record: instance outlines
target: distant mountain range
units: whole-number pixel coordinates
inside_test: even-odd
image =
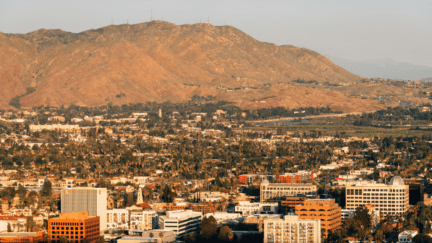
[[[318,85],[314,88],[307,86],[296,87],[293,80],[312,80],[321,84],[356,83],[362,78],[351,73],[333,63],[327,58],[314,51],[289,45],[279,46],[258,41],[241,31],[231,26],[214,26],[209,24],[179,25],[161,21],[152,21],[134,25],[113,25],[94,30],[90,30],[79,33],[72,33],[59,30],[39,30],[26,34],[10,34],[0,33],[0,57],[0,72],[0,108],[22,107],[27,108],[44,105],[57,106],[79,105],[96,106],[108,104],[118,105],[143,102],[185,102],[196,96],[217,101],[221,100],[230,101],[241,107],[250,109],[281,106],[292,108],[329,106],[336,110],[349,111],[378,109],[379,101],[347,97],[342,92],[329,90]]]
[[[427,78],[432,77],[432,67],[412,64],[408,63],[397,62],[393,60],[388,58],[375,60],[370,62],[353,61],[338,57],[328,56],[327,57],[336,64],[349,71],[360,76],[370,78],[385,78],[392,79],[415,80],[419,80]]]

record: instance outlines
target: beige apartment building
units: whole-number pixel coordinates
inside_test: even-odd
[[[265,179],[260,186],[260,202],[271,202],[280,201],[284,200],[286,196],[296,196],[300,194],[307,196],[312,196],[316,195],[317,191],[317,186],[310,183],[270,183]]]
[[[63,213],[71,211],[81,211],[88,212],[90,216],[100,216],[100,230],[104,232],[107,228],[107,188],[77,187],[74,188],[67,188],[61,190],[61,212]]]
[[[287,215],[282,219],[268,219],[264,221],[264,243],[321,243],[321,227],[320,220],[316,219],[299,219],[299,215]]]
[[[132,210],[134,211],[130,211],[130,228],[132,229],[143,230],[147,230],[145,231],[151,230],[157,226],[158,222],[158,220],[156,212],[154,211]]]
[[[346,209],[355,209],[358,207],[362,207],[367,204],[372,204],[383,215],[388,215],[400,216],[408,209],[409,201],[409,186],[404,184],[403,178],[395,175],[388,184],[370,184],[352,185],[346,187]]]

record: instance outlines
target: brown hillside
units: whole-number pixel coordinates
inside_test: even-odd
[[[302,106],[317,106],[328,105],[338,107],[347,106],[342,110],[368,110],[378,105],[375,101],[352,100],[337,92],[333,93],[303,88],[296,88],[285,84],[269,86],[264,84],[287,83],[295,79],[314,80],[333,83],[340,82],[349,83],[357,81],[361,78],[334,64],[325,57],[313,51],[292,46],[281,46],[260,42],[231,26],[213,26],[209,24],[199,24],[178,26],[167,22],[153,21],[135,25],[109,26],[95,30],[90,30],[80,33],[71,33],[60,30],[40,30],[25,34],[0,34],[0,81],[1,89],[0,108],[10,108],[9,101],[15,96],[25,94],[25,89],[31,86],[36,88],[35,92],[21,98],[22,107],[46,105],[54,106],[69,105],[101,105],[110,102],[118,104],[152,101],[185,101],[194,95],[211,95],[221,100],[230,100],[251,108],[281,105],[292,108]],[[264,103],[259,101],[263,99],[270,99]],[[253,89],[238,89],[252,87]]]

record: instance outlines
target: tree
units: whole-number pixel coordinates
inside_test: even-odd
[[[34,225],[33,217],[31,216],[27,216],[26,221],[26,228],[27,232],[31,232]]]
[[[7,232],[12,232],[11,224],[8,222],[7,225]]]
[[[60,238],[59,243],[68,243],[68,240],[66,236],[60,236]]]
[[[17,190],[17,192],[21,199],[24,199],[26,195],[27,190],[26,189],[25,187],[20,184]]]
[[[167,202],[172,202],[174,200],[175,194],[168,185],[165,185],[164,189],[163,190],[162,197],[162,201]]]
[[[22,97],[18,96],[14,96],[16,97],[13,97],[9,103],[12,106],[18,109],[20,109],[21,105],[20,102],[20,98]]]
[[[104,236],[100,236],[100,238],[95,242],[98,243],[105,243],[105,241]]]
[[[227,226],[223,226],[220,230],[219,234],[218,235],[218,240],[223,241],[232,241],[234,236],[234,234],[232,230]]]
[[[419,234],[415,236],[412,240],[413,243],[432,243],[432,238],[429,236],[425,234]]]
[[[204,239],[210,239],[214,237],[217,233],[217,223],[214,217],[212,216],[208,217],[208,219],[205,215],[204,218],[202,220],[201,230],[201,234]]]
[[[370,215],[368,210],[367,209],[362,207],[358,207],[355,212],[354,218],[355,220],[359,220],[364,228],[370,228],[372,224],[371,219],[371,215]]]
[[[26,89],[26,95],[30,94],[36,91],[37,90],[33,87],[29,87],[27,88]]]
[[[126,206],[133,206],[135,203],[135,201],[133,197],[133,193],[127,193],[126,204]]]
[[[49,182],[48,180],[44,182],[43,187],[41,191],[41,196],[50,197],[52,196],[52,186],[51,182]]]
[[[195,243],[196,241],[196,233],[194,232],[187,234],[184,238],[185,243]]]

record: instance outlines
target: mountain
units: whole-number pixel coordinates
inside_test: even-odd
[[[345,59],[337,57],[327,56],[331,61],[340,66],[351,72],[363,77],[370,78],[398,79],[409,80],[418,80],[432,76],[432,67],[398,62],[388,58],[380,59],[370,62],[352,61]]]
[[[108,104],[124,104],[150,101],[163,102],[185,102],[195,95],[212,97],[217,100],[233,101],[239,106],[251,108],[259,108],[279,105],[291,108],[303,106],[332,106],[342,110],[371,109],[377,105],[376,101],[351,99],[336,91],[326,91],[302,87],[293,87],[291,81],[299,79],[333,83],[349,83],[359,81],[360,77],[349,72],[333,63],[327,58],[313,51],[288,45],[281,46],[257,41],[250,36],[231,26],[214,26],[209,24],[179,25],[161,21],[153,21],[134,25],[109,26],[79,33],[72,33],[59,30],[39,30],[26,34],[8,34],[0,33],[0,55],[7,58],[0,58],[0,108],[12,108],[9,104],[14,97],[18,98],[23,108],[44,105],[56,106],[81,105],[94,106]]]
[[[428,77],[430,78],[424,78],[419,80],[420,82],[427,83],[432,83],[432,77]]]

